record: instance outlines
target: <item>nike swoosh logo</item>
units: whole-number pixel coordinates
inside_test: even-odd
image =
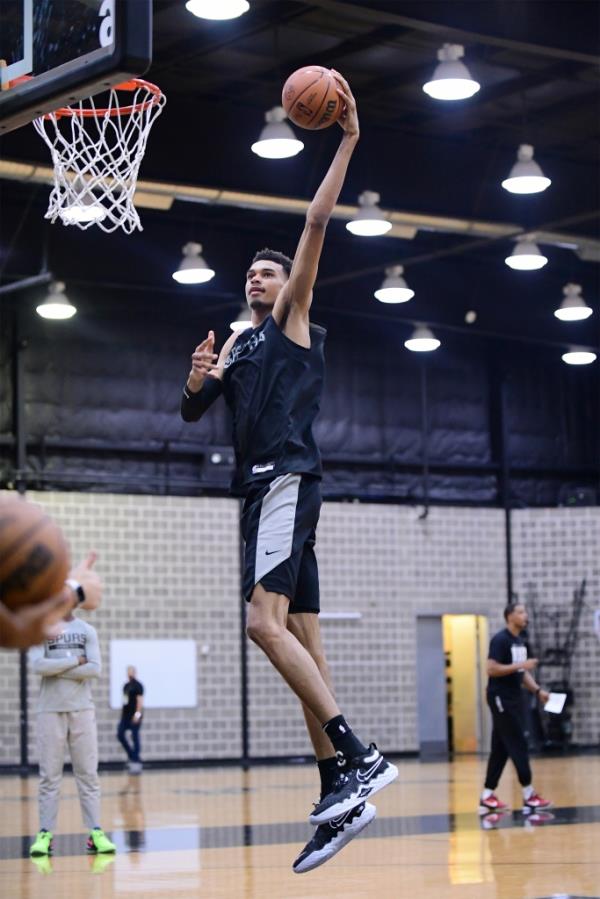
[[[363,773],[359,771],[357,773],[357,780],[361,783],[367,783],[371,778],[377,769],[381,765],[383,761],[383,757],[381,755],[377,760],[367,771]]]
[[[282,550],[277,549],[273,551],[271,551],[265,550],[265,554],[268,555],[274,554],[279,552]]]

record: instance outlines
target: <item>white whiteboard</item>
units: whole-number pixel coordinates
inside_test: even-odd
[[[123,704],[123,687],[127,680],[127,666],[136,667],[136,679],[141,682],[144,688],[144,707],[149,708],[197,708],[197,683],[196,642],[192,640],[110,640],[110,708],[119,710]]]

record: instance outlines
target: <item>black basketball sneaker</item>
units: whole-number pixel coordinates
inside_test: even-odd
[[[398,769],[392,764],[386,761],[373,742],[367,752],[352,759],[343,772],[339,774],[332,791],[325,795],[315,807],[309,818],[311,824],[318,825],[340,816],[359,805],[398,777]]]
[[[293,864],[294,873],[303,873],[311,870],[323,864],[335,855],[355,837],[375,818],[376,812],[375,806],[364,802],[345,813],[318,826],[312,838],[306,845]]]

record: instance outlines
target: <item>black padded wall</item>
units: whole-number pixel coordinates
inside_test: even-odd
[[[317,312],[315,317],[328,328],[326,389],[316,431],[325,464],[324,491],[327,496],[399,501],[498,504],[503,500],[499,489],[503,442],[497,438],[499,409],[505,408],[506,453],[511,472],[511,504],[552,504],[566,502],[577,488],[595,492],[598,476],[598,378],[595,367],[568,369],[554,348],[534,350],[521,344],[497,343],[472,335],[442,334],[443,348],[425,356],[406,351],[402,329]],[[188,298],[171,301],[118,292],[101,298],[69,292],[80,313],[69,322],[44,322],[32,312],[32,300],[19,297],[20,325],[23,336],[24,407],[27,441],[27,484],[46,489],[82,489],[160,493],[226,492],[231,468],[228,416],[222,401],[197,424],[185,424],[179,417],[180,394],[194,346],[214,326],[221,341],[227,334],[232,309]],[[10,481],[14,461],[12,442],[11,361],[16,350],[8,327],[3,329],[0,398],[0,441],[3,482]]]

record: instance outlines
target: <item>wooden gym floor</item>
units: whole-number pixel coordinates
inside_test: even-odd
[[[533,759],[536,788],[556,804],[550,815],[524,817],[519,810],[505,816],[498,827],[485,828],[475,811],[485,760],[465,756],[450,764],[400,760],[400,780],[376,796],[377,818],[361,835],[324,866],[303,875],[294,875],[290,865],[312,832],[306,818],[317,791],[316,770],[311,766],[258,767],[246,772],[232,768],[147,771],[137,778],[124,773],[102,775],[103,825],[118,845],[117,857],[86,858],[75,783],[68,774],[64,779],[53,857],[36,864],[27,856],[31,838],[37,829],[36,778],[0,777],[0,895],[5,899],[83,897],[87,899],[203,897],[207,899],[400,899],[538,899],[542,897],[600,897],[600,754],[575,757]],[[506,769],[498,794],[517,808],[520,794],[513,774]]]

